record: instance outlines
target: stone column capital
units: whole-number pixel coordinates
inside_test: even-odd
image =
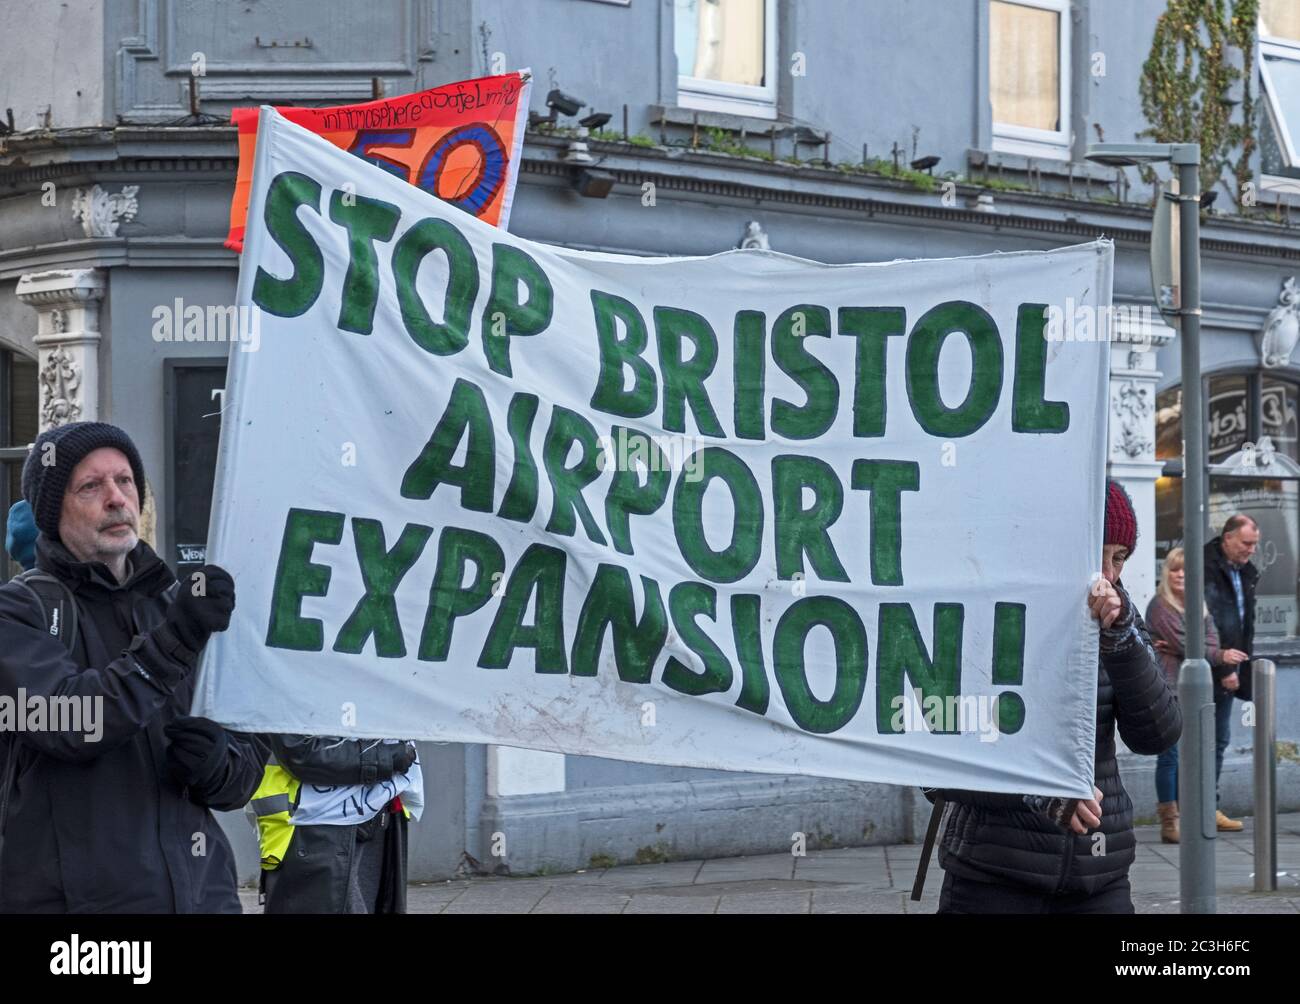
[[[42,430],[67,423],[98,418],[99,306],[106,288],[105,271],[97,268],[58,269],[21,275],[16,290],[17,297],[38,312],[38,331],[34,340],[38,350],[40,393],[40,426]]]

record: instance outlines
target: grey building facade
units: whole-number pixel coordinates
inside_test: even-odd
[[[532,240],[639,255],[710,254],[750,242],[827,263],[946,256],[1069,245],[1107,235],[1116,241],[1115,320],[1111,334],[1111,471],[1136,498],[1142,535],[1125,580],[1143,605],[1155,589],[1158,559],[1181,535],[1176,460],[1180,393],[1177,337],[1154,307],[1148,264],[1152,188],[1137,175],[1084,161],[1089,140],[1133,140],[1150,127],[1137,96],[1163,0],[375,0],[363,6],[314,0],[253,0],[240,4],[145,0],[79,0],[35,6],[0,0],[3,23],[25,27],[0,35],[0,112],[12,108],[12,130],[0,138],[0,451],[8,500],[17,497],[22,448],[46,425],[93,416],[130,429],[149,471],[151,540],[174,567],[203,560],[227,342],[159,337],[159,314],[232,305],[239,259],[223,246],[238,154],[229,111],[245,104],[346,104],[530,66],[536,112],[555,88],[583,103],[581,115],[529,130],[510,230]],[[1296,615],[1300,562],[1300,366],[1284,343],[1298,308],[1288,282],[1300,269],[1300,3],[1265,0],[1245,86],[1254,101],[1259,149],[1249,157],[1249,190],[1225,171],[1218,200],[1203,217],[1203,353],[1212,479],[1211,529],[1236,507],[1268,512],[1263,549],[1270,618],[1256,652],[1279,660],[1282,806],[1300,807],[1300,622]],[[593,860],[643,861],[781,850],[803,833],[810,847],[912,839],[921,823],[919,793],[887,786],[661,767],[494,747],[424,746],[430,806],[413,839],[412,877],[444,877],[472,864],[521,872],[585,867]],[[1228,811],[1249,811],[1250,728],[1237,725],[1224,788]],[[1154,813],[1153,758],[1126,757],[1122,766],[1140,815]],[[231,817],[248,877],[257,867],[250,827]],[[591,111],[612,117],[585,139],[574,126]]]

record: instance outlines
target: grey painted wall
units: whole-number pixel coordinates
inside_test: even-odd
[[[249,5],[74,0],[45,6],[33,22],[21,0],[0,0],[0,6],[28,29],[0,37],[0,108],[12,106],[20,129],[43,124],[46,107],[55,128],[131,121],[167,121],[188,113],[187,88],[194,53],[203,55],[205,73],[199,79],[204,110],[221,116],[234,105],[264,101],[325,104],[369,98],[371,76],[383,78],[387,93],[401,93],[492,71],[494,54],[501,53],[507,68],[531,66],[538,78],[532,104],[541,111],[553,69],[557,85],[620,119],[621,105],[629,103],[631,131],[651,133],[649,105],[677,103],[672,39],[672,0],[635,0],[627,7],[581,0],[381,0],[354,9],[299,0]],[[988,145],[987,0],[780,0],[778,42],[779,107],[787,120],[832,133],[832,160],[858,160],[865,142],[877,157],[898,143],[910,158],[914,127],[919,129],[918,152],[941,155],[940,171],[966,172],[966,150]],[[1078,153],[1100,124],[1108,140],[1133,140],[1144,125],[1136,98],[1138,77],[1163,0],[1110,3],[1076,0],[1073,6],[1075,143]],[[794,54],[803,56],[804,75],[791,74]]]
[[[50,126],[56,129],[105,122],[106,92],[111,80],[106,62],[109,42],[104,35],[103,0],[64,0],[36,5],[19,0],[0,0],[0,24],[6,26],[0,34],[0,109],[13,108],[15,128],[22,130]]]

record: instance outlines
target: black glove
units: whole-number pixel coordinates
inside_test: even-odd
[[[377,741],[363,756],[363,767],[368,759],[374,766],[374,781],[366,781],[367,784],[390,779],[393,775],[407,772],[416,759],[416,749],[414,743],[409,741],[396,744]]]
[[[235,604],[234,583],[228,572],[216,565],[205,565],[196,572],[181,580],[178,592],[165,615],[167,625],[179,641],[197,653],[206,643],[213,631],[223,631],[228,627]],[[196,582],[195,576],[202,576]]]
[[[407,741],[396,747],[393,756],[393,774],[405,774],[416,761],[417,753],[414,742]]]
[[[1135,617],[1135,607],[1125,590],[1116,584],[1115,590],[1121,602],[1121,612],[1109,628],[1100,628],[1100,653],[1105,654],[1115,654],[1126,650],[1139,639],[1134,627]]]
[[[228,749],[228,737],[222,726],[206,718],[181,715],[165,726],[165,733],[170,741],[167,751],[168,768],[174,779],[183,787],[204,788],[218,777],[225,765]]]

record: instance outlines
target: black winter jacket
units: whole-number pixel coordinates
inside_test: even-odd
[[[102,563],[78,562],[60,543],[41,536],[37,542],[37,565],[69,586],[78,609],[79,628],[72,655],[58,638],[48,633],[40,601],[19,582],[0,585],[0,694],[101,698],[101,737],[92,743],[80,732],[15,732],[17,765],[0,859],[0,912],[240,912],[233,853],[210,809],[233,810],[245,804],[259,783],[266,750],[251,738],[228,732],[228,763],[205,789],[181,788],[167,771],[165,725],[189,712],[194,688],[193,664],[163,622],[172,573],[147,544],[140,542],[130,555],[131,575],[120,585]]]
[[[1221,534],[1206,544],[1204,554],[1205,600],[1219,635],[1220,649],[1236,649],[1252,655],[1255,624],[1256,593],[1260,572],[1253,563],[1247,562],[1240,570],[1245,612],[1244,618],[1239,616],[1229,563],[1221,550]],[[1244,700],[1250,700],[1249,662],[1239,666],[1211,665],[1217,697],[1228,692],[1219,684],[1223,678],[1235,672],[1239,672],[1241,685],[1236,694]]]
[[[1043,893],[1092,895],[1127,875],[1135,856],[1132,804],[1116,766],[1115,726],[1130,749],[1139,754],[1156,755],[1175,745],[1181,733],[1181,715],[1176,695],[1167,682],[1143,624],[1127,594],[1119,587],[1133,620],[1132,631],[1103,632],[1103,645],[1098,667],[1095,784],[1103,792],[1101,827],[1082,836],[1065,830],[1040,813],[1027,808],[1022,795],[945,790],[944,795],[953,805],[940,846],[939,861],[944,869],[958,877],[1015,886]]]

